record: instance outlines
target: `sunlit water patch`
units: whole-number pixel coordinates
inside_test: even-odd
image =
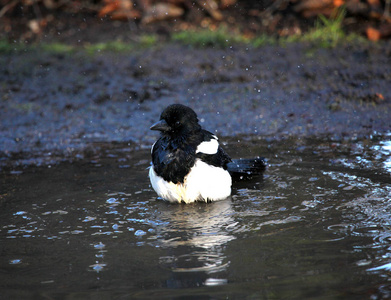
[[[236,157],[262,154],[268,158],[270,166],[264,176],[235,184],[231,199],[210,204],[172,205],[157,199],[148,183],[149,150],[130,150],[122,145],[117,145],[88,160],[84,159],[71,163],[63,163],[47,167],[33,167],[2,172],[0,244],[1,253],[0,274],[2,294],[7,298],[65,297],[69,295],[81,298],[104,295],[108,298],[122,297],[133,298],[170,298],[190,296],[212,298],[323,298],[386,298],[391,296],[389,277],[391,258],[391,191],[389,142],[386,138],[349,142],[287,140],[283,143],[250,140],[242,142],[228,141],[227,150]]]

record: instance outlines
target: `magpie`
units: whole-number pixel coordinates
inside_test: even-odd
[[[172,104],[163,110],[159,121],[151,126],[150,129],[160,131],[160,137],[153,145],[151,150],[152,164],[149,170],[149,175],[152,187],[161,198],[173,203],[211,202],[228,198],[231,194],[232,179],[247,177],[262,173],[266,167],[265,159],[260,157],[252,159],[242,159],[232,160],[219,144],[217,136],[201,127],[196,113],[191,108],[181,104]]]

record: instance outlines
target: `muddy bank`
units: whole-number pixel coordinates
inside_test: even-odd
[[[168,44],[131,53],[98,53],[91,55],[81,52],[66,54],[54,54],[32,51],[4,54],[0,56],[1,103],[0,140],[1,166],[12,162],[37,163],[44,157],[71,157],[94,153],[99,142],[122,142],[148,148],[157,136],[149,130],[150,125],[157,120],[162,109],[170,103],[177,102],[192,106],[198,114],[204,127],[223,137],[246,135],[262,138],[279,139],[289,136],[306,137],[330,136],[337,139],[367,136],[375,132],[385,133],[391,130],[390,116],[391,110],[391,52],[390,41],[379,44],[341,46],[335,49],[319,49],[305,44],[292,44],[285,47],[270,46],[256,49],[236,46],[225,49],[194,49],[182,45]]]

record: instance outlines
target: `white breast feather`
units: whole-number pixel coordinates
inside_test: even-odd
[[[168,182],[156,174],[152,167],[150,168],[149,175],[152,186],[159,196],[166,200],[175,203],[182,202],[189,203],[197,201],[213,201],[225,199],[230,196],[232,180],[229,172],[221,168],[208,165],[197,158],[196,162],[191,171],[185,178],[184,184],[175,184],[172,182]]]
[[[226,198],[230,196],[231,192],[232,179],[228,171],[223,169],[223,168],[212,166],[204,162],[199,159],[197,159],[195,164],[190,172],[185,179],[185,183],[187,188],[187,194],[190,202],[196,201],[198,199],[195,197],[202,198],[205,202],[208,198],[211,201],[221,200]]]

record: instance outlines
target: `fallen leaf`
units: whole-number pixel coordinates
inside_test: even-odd
[[[368,27],[366,30],[367,38],[372,41],[377,41],[381,38],[381,34],[380,31],[372,27]]]

